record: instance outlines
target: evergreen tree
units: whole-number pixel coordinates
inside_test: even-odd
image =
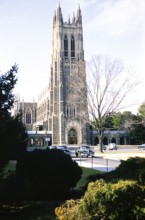
[[[25,129],[20,119],[20,116],[14,117],[11,116],[11,112],[14,102],[14,98],[13,90],[15,86],[17,81],[17,77],[16,75],[18,71],[18,67],[15,63],[14,67],[13,65],[10,70],[4,74],[0,76],[0,169],[1,171],[10,158],[11,159],[12,155],[14,155],[14,152],[18,147],[19,144],[19,149],[23,148],[26,144],[26,139],[27,135],[26,134]]]
[[[132,124],[129,130],[130,142],[130,144],[138,144],[136,145],[140,144],[145,143],[145,126],[141,124],[137,123],[139,124]]]

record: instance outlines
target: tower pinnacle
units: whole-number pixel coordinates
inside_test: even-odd
[[[82,16],[80,6],[78,3],[77,17],[77,21],[81,24],[82,24]]]
[[[60,1],[59,4],[59,5],[57,9],[56,19],[60,22],[63,23],[63,18],[60,5]]]

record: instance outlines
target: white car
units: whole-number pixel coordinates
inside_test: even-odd
[[[110,150],[117,150],[118,148],[116,144],[117,143],[109,143],[107,149]]]
[[[139,144],[138,149],[145,149],[145,143],[140,145]]]

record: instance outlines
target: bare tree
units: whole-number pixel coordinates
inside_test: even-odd
[[[103,134],[104,126],[106,119],[116,112],[121,110],[123,108],[127,107],[126,101],[128,96],[132,93],[138,84],[135,78],[133,73],[128,70],[125,70],[123,64],[120,60],[116,59],[112,59],[106,56],[97,56],[92,58],[92,59],[88,66],[87,80],[88,104],[88,108],[90,119],[93,123],[94,128],[97,130],[100,148],[102,153],[102,146]]]
[[[117,59],[112,59],[107,56],[96,56],[92,58],[91,62],[89,62],[87,70],[87,80],[85,77],[80,68],[80,78],[74,81],[76,82],[71,81],[77,92],[80,96],[86,96],[86,90],[83,91],[78,88],[82,88],[81,84],[88,85],[86,86],[87,92],[87,100],[89,117],[89,121],[94,123],[93,124],[94,129],[97,131],[99,141],[100,151],[103,152],[102,145],[104,127],[106,119],[116,112],[122,109],[127,107],[127,97],[134,91],[138,84],[137,80],[135,78],[134,72],[125,69],[122,62]]]

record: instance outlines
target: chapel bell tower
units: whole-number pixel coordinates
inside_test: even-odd
[[[68,144],[72,145],[89,143],[89,138],[88,113],[87,97],[86,80],[86,76],[84,55],[83,42],[83,37],[82,16],[80,7],[78,7],[77,13],[73,15],[72,19],[69,18],[67,22],[63,22],[63,17],[60,5],[54,13],[53,22],[52,47],[51,76],[50,79],[50,91],[49,114],[49,123],[48,121],[49,130],[52,131],[52,144]]]

